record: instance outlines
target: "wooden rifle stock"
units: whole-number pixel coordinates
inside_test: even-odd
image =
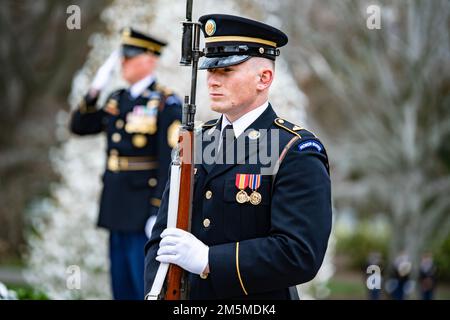
[[[187,0],[186,5],[186,20],[183,24],[182,53],[180,64],[186,66],[192,66],[191,89],[190,97],[186,95],[183,108],[182,126],[181,124],[178,146],[178,161],[181,165],[180,172],[180,179],[177,218],[176,227],[190,232],[190,226],[193,192],[194,136],[194,121],[196,109],[196,93],[198,62],[203,53],[199,48],[200,38],[200,24],[192,21],[192,16],[193,0]],[[176,300],[188,298],[189,290],[187,282],[184,279],[184,270],[178,266],[171,264],[166,279],[166,285],[165,300]]]
[[[194,138],[193,131],[191,131],[181,128],[179,138],[181,165],[180,188],[178,207],[177,224],[177,228],[185,230],[190,230],[190,224],[193,184],[193,147]],[[184,270],[177,265],[171,264],[168,271],[166,289],[165,300],[181,300],[181,293],[187,294],[186,282],[182,283]],[[184,284],[184,290],[181,289]]]

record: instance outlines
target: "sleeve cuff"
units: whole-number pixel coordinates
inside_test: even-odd
[[[232,243],[215,246],[211,246],[209,255],[210,271],[209,276],[212,282],[213,287],[218,297],[223,298],[227,298],[238,297],[248,295],[248,289],[245,285],[245,275],[243,275],[240,269],[239,262],[240,255],[239,250],[239,242],[235,243]]]
[[[87,94],[80,103],[78,108],[80,113],[84,114],[85,113],[92,113],[97,111],[96,103],[97,103],[98,98],[96,97],[90,97],[89,94]]]
[[[245,295],[248,295],[248,293],[245,287],[240,270],[239,263],[239,242],[237,242],[236,245],[236,252],[235,256],[236,262],[236,270],[239,280],[241,288]]]

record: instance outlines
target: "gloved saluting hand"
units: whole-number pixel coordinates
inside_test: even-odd
[[[160,242],[160,247],[157,253],[156,260],[163,263],[168,263],[175,264],[188,271],[195,274],[202,274],[208,264],[209,247],[195,237],[195,236],[188,232],[177,228],[166,228],[161,235],[162,239]]]
[[[114,51],[113,51],[106,61],[103,64],[98,70],[91,85],[91,90],[100,91],[104,88],[110,79],[112,73],[115,67],[118,63],[120,59],[120,50],[118,49]]]

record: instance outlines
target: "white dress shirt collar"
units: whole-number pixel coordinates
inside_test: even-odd
[[[237,138],[257,119],[258,119],[267,108],[269,104],[267,100],[264,104],[243,115],[232,123],[229,121],[225,115],[222,116],[221,131],[229,124],[232,124],[235,136]]]
[[[130,95],[131,95],[133,99],[135,99],[141,95],[145,90],[146,89],[152,84],[155,79],[153,75],[148,75],[148,76],[140,80],[134,84],[129,88]]]

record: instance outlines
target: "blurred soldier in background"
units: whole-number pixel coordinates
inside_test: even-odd
[[[412,289],[413,283],[410,279],[412,268],[412,263],[408,255],[404,252],[401,252],[396,258],[394,262],[392,274],[391,278],[386,285],[387,289],[391,296],[395,300],[403,300],[410,294]]]
[[[167,180],[168,169],[171,159],[171,148],[177,143],[179,126],[181,118],[181,104],[179,98],[156,82],[154,71],[165,43],[135,30],[125,29],[122,33],[122,42],[121,51],[113,52],[97,73],[89,91],[71,118],[71,132],[80,135],[87,135],[105,132],[107,139],[107,155],[106,168],[103,178],[104,186],[101,197],[98,225],[111,231],[109,244],[113,295],[115,299],[144,299],[143,277],[144,271],[144,246],[149,236],[158,211],[164,187]],[[97,108],[97,101],[100,93],[105,87],[120,59],[123,78],[130,84],[130,88],[116,91],[111,94],[102,108]]]
[[[424,300],[433,300],[434,291],[436,286],[436,268],[434,263],[433,258],[431,253],[425,253],[422,257],[420,265],[419,274],[419,280],[421,299]]]

